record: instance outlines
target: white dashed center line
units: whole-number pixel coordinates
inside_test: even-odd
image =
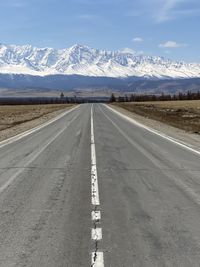
[[[92,241],[93,240],[101,240],[102,238],[102,229],[100,228],[94,228],[96,229],[92,229],[91,234]]]
[[[92,220],[95,221],[99,221],[101,219],[101,215],[100,211],[92,211],[91,216]]]
[[[91,238],[94,243],[94,251],[92,251],[91,260],[91,266],[96,267],[104,267],[104,257],[103,252],[99,252],[98,242],[103,239],[102,238],[102,228],[96,226],[101,223],[100,222],[101,218],[101,213],[98,209],[100,205],[99,191],[98,184],[97,168],[96,157],[95,145],[94,132],[93,110],[93,105],[92,104],[91,111],[91,203],[93,207],[92,209],[93,209],[91,213],[91,219],[93,223],[94,226],[95,227],[91,229]]]
[[[100,267],[104,266],[104,257],[103,252],[98,252],[94,253],[93,251],[91,259],[92,265],[92,266],[96,267]]]

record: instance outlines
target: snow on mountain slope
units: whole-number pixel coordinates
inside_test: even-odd
[[[9,73],[38,75],[43,76],[53,74],[75,74],[87,76],[123,77],[133,76],[151,78],[189,78],[200,77],[200,64],[189,64],[182,62],[176,62],[165,59],[161,57],[153,57],[135,54],[127,52],[118,51],[114,52],[94,49],[86,46],[76,45],[66,49],[58,50],[51,48],[37,48],[29,45],[21,46],[0,44],[0,73]]]

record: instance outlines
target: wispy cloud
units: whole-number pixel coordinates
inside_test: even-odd
[[[132,11],[130,10],[127,12],[126,16],[131,17],[142,17],[149,18],[154,22],[160,24],[168,21],[177,19],[182,18],[196,16],[200,15],[200,1],[198,0],[136,0],[136,3]]]
[[[172,19],[172,13],[175,8],[177,8],[177,6],[186,1],[188,0],[165,0],[162,7],[158,13],[158,15],[156,19],[158,23],[164,22],[168,20]]]
[[[167,42],[160,44],[159,45],[160,48],[176,48],[185,47],[189,45],[185,43],[178,43],[174,41],[167,41]]]
[[[137,42],[138,43],[143,42],[143,38],[139,37],[136,37],[132,39],[133,42]]]
[[[158,0],[159,2],[163,2],[161,7],[158,11],[155,18],[157,23],[161,23],[172,20],[199,15],[200,13],[200,4],[199,0]],[[192,9],[191,7],[192,5]]]

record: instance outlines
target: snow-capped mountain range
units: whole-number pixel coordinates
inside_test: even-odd
[[[161,57],[154,57],[136,54],[130,52],[120,51],[116,51],[114,52],[94,49],[87,46],[79,45],[75,45],[69,48],[59,50],[51,48],[38,48],[27,45],[21,46],[0,44],[0,73],[27,74],[38,76],[43,76],[57,74],[71,75],[76,74],[85,76],[106,77],[127,77],[131,76],[149,78],[191,78],[200,77],[200,64],[194,63],[175,62]]]

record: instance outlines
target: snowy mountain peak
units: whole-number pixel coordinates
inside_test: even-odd
[[[45,76],[51,74],[63,74],[67,75],[76,74],[88,76],[126,77],[130,76],[156,78],[187,78],[200,77],[200,64],[179,62],[172,61],[161,57],[152,57],[143,55],[127,48],[122,51],[110,51],[94,49],[80,44],[76,44],[69,48],[59,50],[51,48],[39,48],[28,45],[21,46],[0,44],[0,73],[17,73],[37,75]]]

